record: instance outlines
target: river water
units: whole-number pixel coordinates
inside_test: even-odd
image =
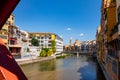
[[[55,59],[43,61],[35,63],[25,65],[21,66],[21,67],[28,79],[29,80],[105,80],[105,79],[101,71],[96,62],[93,58],[89,56],[82,55],[78,57],[74,56],[69,56],[63,59]]]

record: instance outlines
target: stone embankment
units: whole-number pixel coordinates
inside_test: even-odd
[[[20,59],[16,59],[17,63],[20,65],[28,64],[41,61],[46,60],[53,59],[57,57],[51,56],[49,57],[38,57],[30,58]]]

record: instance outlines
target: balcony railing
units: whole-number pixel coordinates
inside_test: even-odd
[[[108,51],[108,56],[113,57],[111,58],[119,59],[119,57],[117,53],[110,51],[109,53]]]
[[[0,38],[5,39],[7,39],[7,36],[4,35],[0,35]]]

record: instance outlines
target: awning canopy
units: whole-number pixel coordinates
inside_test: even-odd
[[[1,0],[0,3],[0,30],[4,24],[9,17],[12,12],[20,0]]]

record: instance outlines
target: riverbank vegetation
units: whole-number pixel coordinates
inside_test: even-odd
[[[67,57],[64,55],[60,55],[62,56],[57,56],[56,59],[59,59]]]
[[[66,53],[62,53],[61,55],[56,57],[56,59],[59,59],[64,58],[70,55]]]
[[[40,53],[40,57],[45,57],[50,56],[54,53],[53,52],[51,49],[47,48],[42,48],[41,52]]]
[[[42,50],[40,52],[40,57],[45,57],[50,56],[56,52],[56,46],[55,48],[56,43],[53,39],[51,42],[51,49],[49,48],[42,48]]]

